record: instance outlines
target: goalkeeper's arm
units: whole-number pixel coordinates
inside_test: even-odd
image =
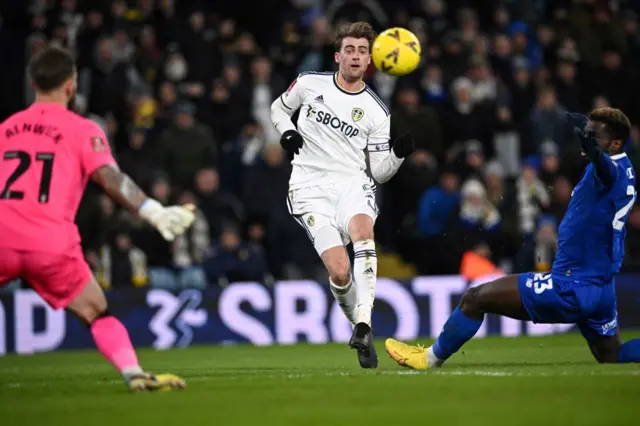
[[[132,179],[120,171],[116,165],[111,164],[100,167],[92,173],[91,178],[97,183],[102,186],[105,191],[112,199],[149,222],[160,232],[165,239],[172,241],[177,236],[182,234],[193,222],[195,218],[193,211],[193,206],[180,206],[164,207],[157,201],[147,196]]]

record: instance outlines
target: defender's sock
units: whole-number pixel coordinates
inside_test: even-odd
[[[351,323],[355,325],[356,321],[356,316],[357,292],[355,283],[353,279],[344,287],[337,286],[330,278],[330,289],[335,299]]]
[[[640,339],[634,339],[624,343],[620,348],[618,355],[618,363],[640,363]]]
[[[480,328],[482,321],[474,320],[469,318],[457,307],[451,315],[445,324],[442,331],[434,345],[432,347],[433,355],[443,361],[459,350],[461,346],[473,337]]]
[[[123,324],[113,316],[108,315],[97,319],[89,327],[97,348],[106,359],[126,378],[129,376],[142,373],[135,351],[131,342],[127,331]]]
[[[371,315],[375,298],[376,281],[377,273],[377,260],[374,241],[369,239],[356,242],[353,244],[354,252],[354,266],[353,271],[356,284],[357,294],[357,308],[356,323],[365,323],[371,325]]]

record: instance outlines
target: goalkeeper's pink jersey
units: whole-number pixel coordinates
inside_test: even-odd
[[[17,250],[57,253],[64,252],[80,242],[80,237],[74,219],[90,175],[99,167],[115,163],[105,134],[97,124],[76,114],[57,104],[35,103],[30,107],[11,116],[0,125],[0,246]]]

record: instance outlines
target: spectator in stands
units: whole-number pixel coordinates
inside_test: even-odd
[[[106,289],[135,286],[145,286],[148,282],[147,257],[143,251],[133,245],[130,233],[131,229],[127,223],[120,223],[116,230],[108,242],[101,247],[97,254],[96,277],[100,285]]]
[[[538,220],[533,237],[526,237],[516,258],[516,272],[529,271],[547,272],[551,270],[552,263],[558,247],[557,223],[554,217],[549,215],[543,215]]]
[[[416,89],[412,88],[401,89],[398,95],[398,107],[394,109],[391,118],[391,138],[392,140],[404,133],[409,132],[417,139],[425,141],[424,149],[431,158],[430,163],[434,166],[444,158],[444,147],[442,131],[437,115],[436,110],[429,106],[425,106],[421,105],[419,95]]]
[[[460,200],[459,185],[459,179],[457,175],[451,171],[444,171],[441,176],[439,186],[431,188],[424,192],[419,202],[417,216],[416,225],[419,231],[426,237],[435,237],[443,234],[452,213],[455,209]]]
[[[204,168],[197,172],[195,180],[196,195],[199,200],[198,205],[209,225],[211,239],[215,239],[219,238],[222,228],[223,222],[228,222],[238,224],[243,222],[245,216],[244,207],[240,201],[233,195],[219,190],[219,176],[217,170],[213,168]]]
[[[425,102],[429,105],[435,106],[443,104],[447,99],[447,92],[443,78],[441,67],[436,63],[428,63],[423,74],[420,84]]]
[[[525,236],[529,236],[534,232],[537,220],[544,210],[548,208],[550,204],[550,197],[545,184],[538,178],[538,165],[536,159],[531,159],[524,163],[520,177],[516,181],[517,212],[518,218],[518,228],[521,234]]]
[[[173,184],[181,188],[189,188],[192,184],[197,171],[201,168],[215,166],[217,157],[216,144],[210,129],[205,125],[196,121],[194,116],[196,112],[195,105],[189,102],[183,101],[177,104],[173,123],[162,133],[159,143],[159,155],[162,167],[168,174]]]
[[[542,143],[548,140],[552,140],[564,144],[569,137],[571,129],[567,124],[564,114],[565,110],[558,104],[555,91],[552,87],[545,87],[538,92],[537,104],[531,113],[531,121],[532,145],[529,150],[524,152],[531,154],[538,152]]]
[[[148,187],[151,183],[153,177],[157,167],[157,161],[156,154],[152,148],[147,143],[145,132],[141,129],[133,129],[129,135],[129,147],[118,155],[118,161],[120,168],[139,184],[143,187]]]
[[[287,196],[290,168],[285,162],[284,152],[279,144],[267,144],[264,148],[262,156],[262,161],[258,161],[257,164],[247,170],[244,180],[244,184],[243,199],[246,210],[246,214],[250,217],[269,217],[272,211],[276,208],[275,204],[283,203]]]
[[[559,149],[556,143],[552,141],[544,141],[540,147],[541,165],[539,177],[547,188],[553,186],[554,182],[558,175],[560,170],[560,163],[561,161],[559,153]]]
[[[496,119],[493,137],[493,145],[496,159],[504,169],[505,177],[514,177],[519,173],[520,159],[520,146],[521,138],[516,126],[511,108],[506,100],[502,100],[498,102],[496,110]]]
[[[262,56],[258,56],[253,61],[251,65],[251,73],[253,81],[252,88],[252,100],[251,104],[252,116],[261,126],[264,129],[266,142],[275,143],[279,142],[280,135],[271,120],[271,103],[286,90],[286,83],[279,75],[273,75],[271,62],[268,57]]]
[[[569,180],[564,176],[556,176],[552,189],[552,198],[549,211],[556,219],[559,223],[563,218],[570,201],[572,194],[572,186]]]
[[[210,283],[220,285],[225,285],[230,282],[239,281],[254,281],[261,282],[264,280],[266,271],[266,263],[264,254],[259,247],[253,244],[249,244],[241,239],[241,235],[238,228],[229,224],[223,226],[219,240],[214,243],[203,264],[203,268]]]

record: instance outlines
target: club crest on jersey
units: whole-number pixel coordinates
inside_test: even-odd
[[[362,109],[358,108],[353,108],[352,113],[352,118],[354,122],[356,122],[362,119],[364,115],[364,111]]]
[[[94,152],[104,152],[105,150],[105,146],[104,142],[102,138],[98,136],[91,138],[91,142],[92,148]]]

